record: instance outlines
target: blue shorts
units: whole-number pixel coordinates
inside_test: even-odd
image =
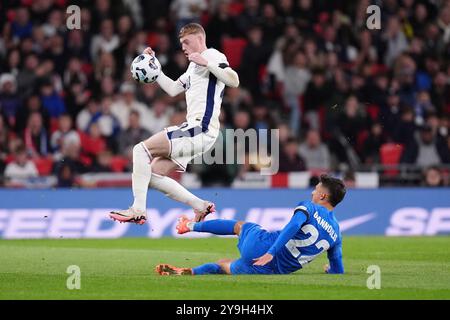
[[[241,258],[232,262],[230,268],[231,274],[235,275],[240,274],[274,274],[276,271],[274,259],[268,264],[264,266],[254,266],[253,263],[254,263],[253,259],[258,258],[266,253],[276,240],[278,234],[269,232],[261,228],[260,225],[253,223],[244,223],[242,227],[237,246],[241,254]]]

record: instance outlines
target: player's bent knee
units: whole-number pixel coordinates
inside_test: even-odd
[[[166,157],[169,155],[170,149],[170,143],[164,130],[155,134],[144,141],[143,142],[143,143],[147,148],[154,158],[155,157]]]
[[[223,273],[226,274],[230,275],[231,273],[231,264],[232,260],[228,260],[224,261],[222,259],[220,263],[219,261],[218,264],[222,270]]]

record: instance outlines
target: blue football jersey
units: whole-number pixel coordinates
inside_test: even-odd
[[[328,250],[328,256],[332,269],[334,265],[340,266],[334,269],[342,269],[341,272],[338,270],[330,270],[330,273],[341,273],[343,272],[342,261],[342,241],[338,223],[332,211],[328,211],[325,207],[315,204],[310,201],[302,201],[296,206],[294,214],[304,214],[308,217],[296,234],[276,254],[275,258],[279,273],[290,273],[298,270],[322,253]]]

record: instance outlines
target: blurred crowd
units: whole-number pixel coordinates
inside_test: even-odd
[[[223,99],[221,121],[223,128],[279,129],[280,147],[280,171],[341,171],[350,177],[355,170],[378,170],[395,176],[399,162],[409,170],[421,172],[423,185],[440,186],[447,184],[450,157],[450,0],[393,0],[375,1],[281,0],[277,1],[251,0],[121,0],[70,1],[62,0],[11,0],[0,5],[0,174],[7,178],[34,177],[53,174],[58,177],[58,187],[76,186],[78,174],[93,172],[125,172],[130,170],[131,149],[134,144],[170,125],[179,124],[185,120],[185,102],[183,94],[172,99],[155,84],[140,85],[133,82],[129,69],[131,61],[149,45],[154,49],[165,73],[174,80],[186,70],[188,62],[180,49],[177,36],[179,30],[185,23],[198,22],[205,27],[208,45],[225,53],[232,67],[238,71],[241,83],[239,88],[227,88]],[[192,167],[206,185],[228,185],[244,171],[258,169],[251,166],[204,165]],[[366,8],[373,3],[381,8],[381,29],[368,30]],[[66,23],[68,5],[80,6],[80,29],[68,29]]]

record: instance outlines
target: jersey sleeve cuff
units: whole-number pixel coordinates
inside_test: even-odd
[[[301,212],[305,214],[307,218],[307,221],[310,217],[310,215],[305,206],[299,206],[294,209],[294,214],[300,211]]]

